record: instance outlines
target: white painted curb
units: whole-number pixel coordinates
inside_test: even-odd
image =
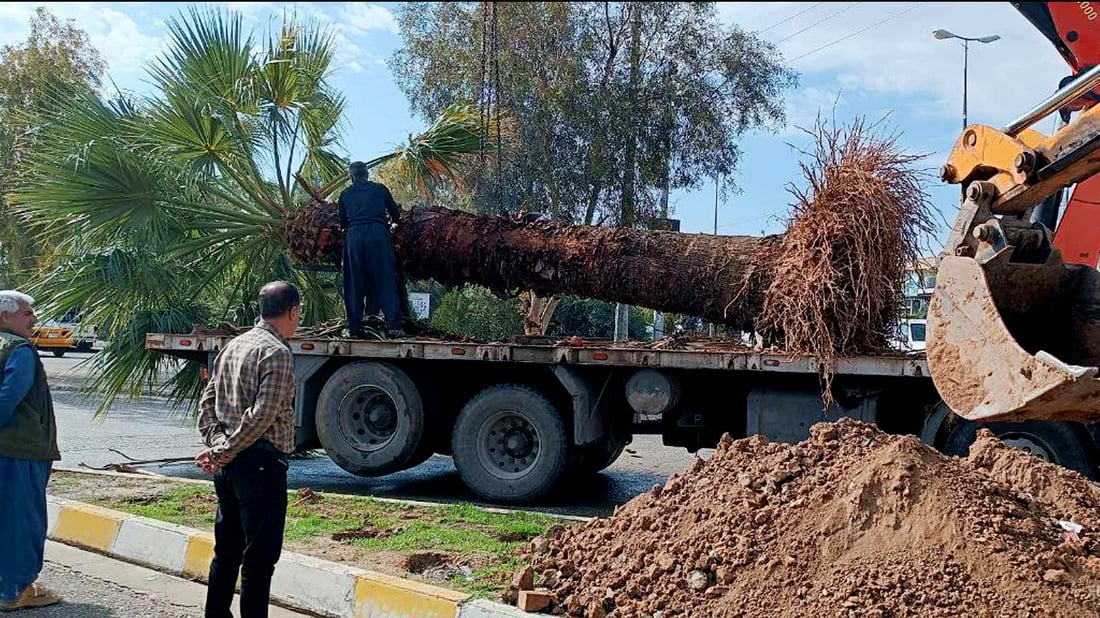
[[[362,570],[356,568],[325,561],[304,555],[284,552],[276,566],[272,581],[272,590],[280,590],[284,601],[293,607],[316,613],[326,613],[335,608],[343,608],[344,613],[339,615],[352,615],[355,603],[355,593],[358,577]]]
[[[539,616],[544,614],[531,613],[522,611],[515,607],[505,605],[482,600],[475,600],[463,605],[460,610],[457,618],[515,618]]]
[[[125,560],[171,572],[182,572],[184,568],[184,559],[191,534],[188,528],[164,522],[140,518],[130,518],[123,520],[118,534],[111,549],[112,553],[117,555]]]

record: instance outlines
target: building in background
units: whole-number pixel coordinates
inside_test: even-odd
[[[905,281],[903,285],[903,300],[904,304],[903,317],[911,319],[926,319],[930,301],[936,282],[936,261],[934,257],[924,257],[908,267]]]

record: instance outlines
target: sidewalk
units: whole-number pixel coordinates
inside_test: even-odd
[[[193,618],[202,616],[206,590],[204,585],[79,549],[53,541],[47,541],[45,556],[46,562],[39,581],[63,597],[63,602],[50,607],[22,611],[2,615],[31,618]],[[304,618],[312,616],[271,605],[269,618]],[[240,615],[236,599],[233,605],[234,615]]]

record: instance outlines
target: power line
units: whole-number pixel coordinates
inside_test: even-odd
[[[761,34],[790,21],[804,14],[825,3],[826,2],[817,2],[809,7],[766,28],[753,33],[758,35]]]
[[[924,2],[919,2],[904,10],[871,25],[817,48],[810,51],[788,61],[792,63],[820,51],[851,38],[910,12],[920,6]]]
[[[788,36],[774,43],[776,45],[789,40],[794,37],[827,21],[853,8],[862,2],[856,2],[831,14]]]

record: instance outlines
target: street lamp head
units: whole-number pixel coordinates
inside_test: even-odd
[[[987,36],[979,38],[978,41],[982,43],[990,43],[999,40],[1001,37],[998,35],[990,35],[992,36]]]
[[[938,29],[933,32],[933,36],[938,39],[960,38],[954,34],[948,31],[942,29]]]

